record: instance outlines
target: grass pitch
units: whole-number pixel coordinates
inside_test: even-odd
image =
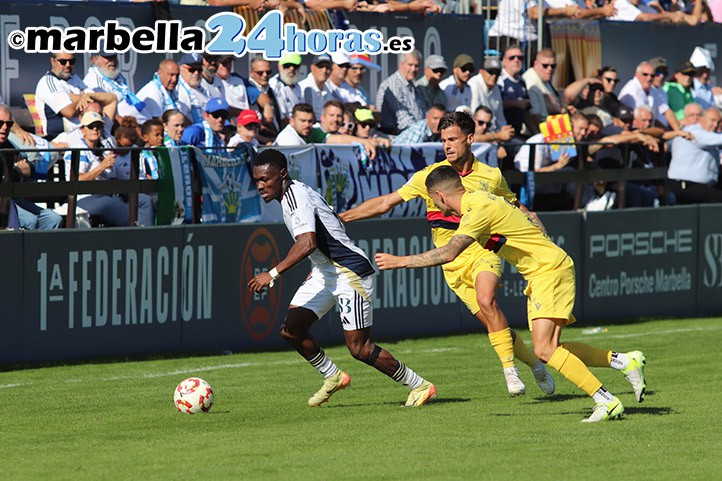
[[[322,384],[319,375],[292,351],[42,368],[0,373],[0,398],[3,404],[0,449],[4,478],[16,480],[363,480],[373,479],[496,480],[658,480],[719,479],[722,472],[720,421],[722,366],[719,344],[722,334],[722,318],[645,322],[609,326],[608,332],[585,335],[580,328],[566,330],[564,338],[622,351],[642,349],[647,357],[648,399],[637,405],[631,388],[619,371],[594,369],[607,388],[620,397],[627,411],[624,420],[591,425],[579,423],[590,412],[594,402],[555,372],[557,395],[544,398],[525,365],[519,368],[528,390],[525,397],[509,399],[498,361],[484,334],[379,343],[437,386],[438,399],[418,409],[401,408],[408,391],[371,368],[352,359],[344,347],[327,348],[327,353],[352,376],[352,384],[321,408],[308,409],[305,401]],[[210,414],[182,415],[172,404],[173,389],[180,380],[196,375],[209,381],[217,394]]]

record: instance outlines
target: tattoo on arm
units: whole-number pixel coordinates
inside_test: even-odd
[[[439,248],[434,249],[421,254],[409,256],[409,263],[408,267],[414,268],[425,267],[440,265],[450,262],[454,259],[470,245],[474,242],[473,238],[462,235],[454,235],[449,243]]]

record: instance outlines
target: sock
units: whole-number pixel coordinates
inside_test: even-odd
[[[573,342],[566,342],[561,344],[565,349],[572,353],[577,357],[588,367],[610,367],[610,360],[612,357],[612,352],[607,350],[599,349],[590,346],[586,344]]]
[[[514,356],[521,361],[527,365],[532,368],[539,362],[535,355],[531,352],[523,341],[518,334],[517,335],[513,342]]]
[[[629,364],[629,358],[626,354],[617,352],[611,352],[610,355],[610,359],[609,366],[615,369],[620,370],[626,368]]]
[[[593,375],[580,359],[560,345],[552,355],[547,364],[559,372],[570,381],[589,395],[592,396],[602,387],[602,383]]]
[[[327,379],[337,373],[339,369],[332,360],[327,357],[324,350],[320,349],[318,353],[314,355],[306,360],[321,374]]]
[[[613,400],[613,395],[603,387],[601,387],[594,393],[593,398],[596,403],[609,402]]]
[[[496,352],[502,364],[502,368],[514,367],[514,348],[510,328],[506,328],[506,329],[488,334],[489,340],[492,346]]]
[[[402,361],[398,361],[398,367],[391,377],[394,381],[401,383],[406,386],[413,390],[419,387],[425,380],[411,369],[406,366]]]

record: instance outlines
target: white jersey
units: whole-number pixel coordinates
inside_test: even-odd
[[[250,108],[248,97],[244,80],[239,74],[232,73],[226,80],[217,78],[222,82],[226,100],[229,105],[230,106],[241,110]]]
[[[301,234],[312,232],[316,234],[317,248],[310,254],[309,258],[315,268],[325,275],[337,276],[342,273],[347,276],[355,274],[361,278],[367,277],[375,273],[373,266],[362,250],[353,243],[346,233],[341,222],[331,208],[319,194],[304,183],[292,180],[283,195],[281,202],[284,222],[294,239]]]
[[[61,79],[49,71],[45,75],[41,77],[37,84],[35,92],[35,100],[37,111],[42,122],[43,132],[47,135],[56,135],[65,130],[68,130],[80,124],[74,119],[66,119],[57,113],[73,102],[68,94],[80,94],[86,91],[87,87],[77,75],[73,75],[67,80]]]

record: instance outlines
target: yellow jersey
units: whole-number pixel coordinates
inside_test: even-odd
[[[432,238],[435,246],[440,247],[447,244],[453,236],[458,228],[461,219],[456,216],[444,216],[436,206],[428,195],[425,183],[426,179],[430,172],[441,166],[453,166],[447,159],[428,166],[414,174],[405,185],[396,191],[405,202],[420,197],[425,200],[427,211],[427,220],[432,230]],[[512,204],[516,202],[516,196],[510,189],[500,170],[482,163],[475,158],[471,170],[467,172],[459,172],[464,188],[469,192],[484,191],[505,198]]]
[[[470,237],[476,240],[483,248],[494,252],[516,267],[520,274],[526,279],[558,269],[573,266],[573,262],[564,250],[559,247],[517,207],[506,199],[487,192],[479,192],[472,193],[468,192],[463,195],[461,203],[462,218],[456,234]]]

